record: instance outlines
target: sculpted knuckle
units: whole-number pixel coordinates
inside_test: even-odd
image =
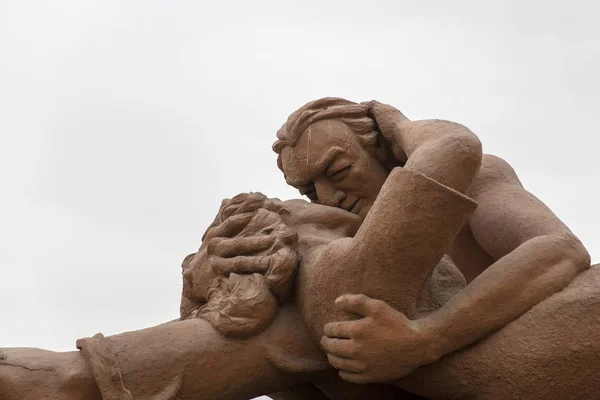
[[[340,360],[335,356],[331,354],[327,354],[328,361],[334,368],[338,369],[342,369],[340,364]]]
[[[365,375],[361,374],[353,374],[347,377],[349,378],[345,379],[347,380],[354,383],[360,384],[364,384],[369,382],[368,378]]]
[[[325,331],[327,336],[334,337],[338,335],[340,330],[340,323],[338,322],[332,322],[327,325],[325,329],[327,329]]]
[[[363,362],[358,362],[356,368],[357,372],[362,373],[364,373],[367,369],[367,367],[365,363]]]
[[[210,238],[207,245],[207,251],[208,255],[212,255],[216,253],[217,247],[221,241],[223,239],[219,238]]]
[[[244,213],[242,214],[238,214],[231,216],[223,222],[223,227],[227,233],[232,232],[236,227],[238,225],[242,223],[248,219],[248,214]]]
[[[381,325],[379,315],[375,315],[368,318],[365,318],[365,320],[363,324],[361,324],[361,331],[362,329],[363,336],[366,336],[370,333],[377,331],[381,328],[380,325]]]
[[[386,305],[383,301],[379,300],[372,300],[370,307],[374,315],[378,316],[382,316],[386,310]]]
[[[362,351],[362,344],[353,344],[349,349],[349,355],[354,358],[358,357],[361,355]]]
[[[360,339],[365,337],[365,332],[369,329],[371,325],[370,324],[367,320],[367,318],[363,318],[363,319],[362,323],[354,325],[351,331],[351,334],[352,338]]]
[[[329,338],[325,337],[324,336],[321,340],[321,345],[325,351],[329,352],[332,350],[331,347],[331,341]]]
[[[221,264],[218,262],[218,258],[212,257],[210,257],[208,261],[209,261],[209,264],[213,272],[214,273],[218,275],[221,274],[222,268]]]
[[[191,264],[193,260],[198,253],[192,253],[188,255],[187,255],[182,262],[182,268],[185,270],[191,267]]]
[[[364,303],[368,302],[369,298],[369,297],[364,294],[358,294],[354,296],[354,299],[356,303]]]
[[[203,242],[210,239],[213,236],[214,228],[208,228],[205,232],[202,238],[202,240]]]
[[[280,251],[281,249],[286,248],[285,244],[276,236],[270,235],[268,236],[262,236],[262,237],[261,241],[265,244],[264,248],[268,247],[267,252],[267,254],[274,254]]]

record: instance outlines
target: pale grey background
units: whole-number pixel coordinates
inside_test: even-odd
[[[176,1],[0,1],[0,167],[2,190],[0,216],[0,345],[72,350],[76,338],[102,331],[106,334],[141,328],[175,318],[178,314],[181,259],[199,246],[201,236],[223,197],[252,190],[283,198],[297,196],[283,181],[270,148],[274,135],[289,113],[309,100],[332,94],[357,101],[376,99],[393,104],[411,118],[449,118],[468,126],[482,138],[485,151],[504,157],[514,166],[526,187],[548,204],[581,238],[597,263],[600,252],[598,193],[600,171],[595,157],[599,148],[600,30],[597,19],[600,8],[595,1],[427,1],[248,1],[228,2]]]

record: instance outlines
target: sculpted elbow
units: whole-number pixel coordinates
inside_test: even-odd
[[[579,267],[580,271],[586,270],[586,269],[590,268],[591,264],[591,257],[589,253],[578,239],[576,239],[576,253],[574,259],[575,265]]]
[[[569,234],[561,236],[559,240],[561,249],[563,249],[566,261],[575,268],[578,273],[583,271],[589,268],[591,264],[591,259],[590,255],[579,239],[573,234],[569,233]]]
[[[452,133],[444,137],[440,137],[437,144],[446,156],[447,163],[446,167],[447,181],[453,183],[448,185],[461,192],[466,194],[472,185],[479,172],[483,155],[481,142],[477,136],[467,128],[459,124],[453,123],[454,127]]]
[[[463,161],[468,168],[474,170],[477,175],[477,173],[481,164],[483,155],[482,150],[482,144],[478,137],[470,130],[466,126],[458,125],[462,128],[461,133],[458,137],[460,152],[463,158]]]

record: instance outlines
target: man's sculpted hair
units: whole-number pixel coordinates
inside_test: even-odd
[[[286,147],[294,147],[297,143],[300,137],[313,123],[324,120],[340,120],[348,126],[351,132],[356,135],[362,147],[371,153],[377,145],[379,134],[376,123],[369,115],[369,106],[365,103],[355,103],[341,98],[327,97],[307,103],[289,116],[286,123],[281,127],[277,133],[278,140],[274,143],[272,148],[278,155],[278,166],[282,171],[281,151]]]
[[[191,262],[193,257],[188,256],[183,264],[184,289],[182,298],[181,319],[199,317],[206,320],[223,335],[233,337],[245,337],[258,334],[268,327],[274,319],[279,305],[288,301],[292,295],[293,284],[298,264],[297,241],[298,233],[284,222],[280,215],[290,213],[279,199],[270,199],[260,193],[242,193],[231,199],[224,200],[214,221],[205,234],[206,239],[201,246],[207,246],[210,253],[211,241],[218,241],[224,238],[210,236],[211,229],[216,229],[229,218],[242,214],[252,213],[254,217],[231,239],[259,236],[275,236],[275,242],[269,249],[251,254],[263,260],[265,273],[259,274],[225,274],[221,271],[216,271],[211,263],[200,265]],[[201,269],[212,268],[216,277],[211,284],[207,300],[200,294],[194,292],[195,282],[203,276]]]

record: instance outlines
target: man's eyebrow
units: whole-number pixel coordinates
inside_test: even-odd
[[[346,150],[338,146],[332,146],[316,164],[315,168],[312,170],[319,174],[325,172],[326,167],[328,167],[332,160],[340,154],[347,154]],[[290,185],[296,187],[306,187],[312,185],[312,183],[303,179],[295,179],[291,177],[290,178],[286,178],[286,182]]]
[[[347,154],[347,152],[342,148],[338,146],[332,146],[326,153],[323,157],[317,164],[319,172],[325,172],[325,170],[333,160],[336,157],[341,154]]]

